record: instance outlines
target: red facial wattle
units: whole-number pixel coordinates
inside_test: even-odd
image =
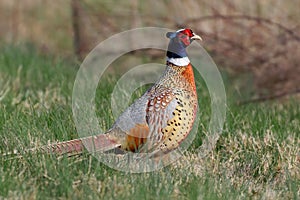
[[[184,34],[180,33],[179,38],[179,39],[185,46],[189,46],[191,42],[190,39],[190,37]]]

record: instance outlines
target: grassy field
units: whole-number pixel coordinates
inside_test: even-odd
[[[24,154],[22,159],[10,159],[6,156],[0,156],[0,199],[4,198],[17,199],[113,199],[299,199],[300,192],[300,105],[295,98],[281,102],[270,102],[241,106],[229,105],[227,109],[227,118],[223,133],[220,138],[215,149],[205,158],[198,157],[196,149],[200,144],[201,136],[197,137],[192,146],[179,161],[159,171],[141,174],[131,174],[113,170],[101,163],[96,159],[88,154],[69,158],[40,154]],[[0,56],[0,154],[35,147],[55,141],[61,141],[78,137],[72,117],[71,103],[72,89],[78,67],[76,63],[38,54],[29,47],[3,47]],[[110,76],[97,92],[99,122],[108,128],[113,122],[109,108],[110,104],[110,93],[118,77]],[[202,100],[200,104],[202,121],[198,132],[205,132],[209,119],[209,100]],[[206,89],[199,89],[198,94],[206,99],[208,95]],[[204,84],[198,81],[199,88]]]

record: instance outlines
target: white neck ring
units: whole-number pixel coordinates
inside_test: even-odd
[[[188,57],[178,58],[171,58],[167,57],[167,61],[177,66],[187,66],[190,62],[189,58]]]

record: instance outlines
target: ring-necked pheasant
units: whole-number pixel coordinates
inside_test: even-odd
[[[198,102],[197,97],[192,66],[186,52],[186,47],[190,45],[193,40],[200,40],[201,38],[190,29],[181,29],[175,32],[169,32],[165,35],[170,39],[167,54],[166,69],[160,79],[142,96],[121,114],[112,127],[104,134],[99,134],[94,136],[57,143],[42,147],[41,149],[49,153],[65,154],[81,153],[86,146],[91,151],[104,152],[115,149],[120,149],[124,151],[141,152],[147,152],[160,151],[164,153],[176,149],[187,136],[191,130],[196,116]]]

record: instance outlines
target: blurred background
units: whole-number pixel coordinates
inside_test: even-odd
[[[79,61],[101,41],[116,33],[138,27],[154,26],[175,29],[186,27],[190,27],[204,39],[202,45],[210,54],[216,63],[230,78],[234,90],[240,101],[256,101],[298,94],[300,89],[300,23],[299,0],[276,1],[272,0],[254,0],[250,1],[234,0],[189,0],[181,1],[177,0],[151,1],[135,0],[127,1],[105,0],[98,1],[90,0],[58,0],[54,1],[46,0],[0,0],[0,46],[11,45],[17,46],[30,45],[37,49],[40,53],[62,58],[75,58]],[[161,54],[151,54],[152,57],[161,57]]]

